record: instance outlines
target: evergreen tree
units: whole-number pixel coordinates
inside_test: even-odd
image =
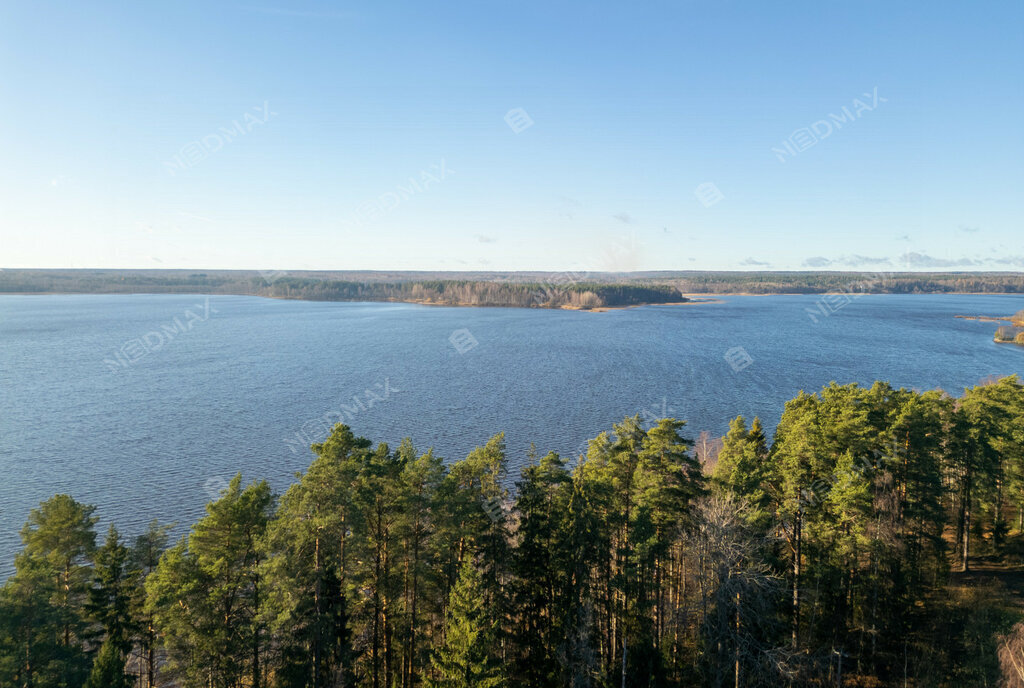
[[[161,556],[168,546],[170,526],[154,520],[148,524],[146,531],[136,537],[129,553],[129,573],[132,585],[131,598],[131,616],[134,621],[137,645],[140,659],[143,664],[139,688],[154,688],[156,678],[156,666],[157,634],[152,610],[147,608],[145,585],[146,579],[156,570]]]
[[[722,445],[712,477],[712,484],[718,493],[725,495],[731,494],[749,505],[743,512],[753,523],[766,528],[771,515],[765,485],[768,475],[768,447],[760,419],[755,417],[749,431],[742,416],[738,416],[731,423]]]
[[[263,682],[265,649],[261,615],[264,591],[261,573],[261,544],[272,509],[273,497],[265,481],[241,488],[241,475],[236,475],[219,499],[207,505],[207,515],[194,526],[189,536],[164,553],[156,570],[147,581],[147,603],[167,649],[170,669],[184,679],[186,686],[199,688],[210,684],[232,688],[244,685],[258,688]]]
[[[63,688],[76,688],[85,680],[90,662],[86,651],[87,621],[85,605],[91,572],[90,559],[95,548],[95,507],[81,504],[67,495],[58,494],[32,510],[21,532],[24,550],[16,559],[16,573],[5,587],[8,604],[16,610],[16,616],[7,635],[11,644],[16,646],[24,659],[17,673],[26,686],[36,683]]]
[[[57,591],[52,570],[41,560],[27,557],[22,552],[15,560],[16,571],[0,589],[0,686],[64,686],[72,688],[72,684],[65,678],[65,670],[70,659],[81,672],[88,666],[85,654],[77,650],[73,653],[61,644],[61,628],[64,618],[53,601]]]
[[[362,517],[356,508],[358,477],[370,442],[354,436],[347,426],[338,424],[323,444],[312,445],[316,457],[306,473],[281,498],[279,508],[269,526],[265,546],[269,556],[264,566],[268,591],[266,615],[273,632],[282,639],[277,665],[277,672],[283,686],[311,686],[315,688],[352,684],[355,654],[352,644],[350,591],[356,564],[354,534],[363,530]]]
[[[564,520],[571,494],[571,476],[565,468],[565,463],[556,453],[551,453],[524,469],[518,484],[515,511],[519,517],[513,561],[515,607],[520,621],[514,625],[514,643],[523,650],[518,656],[515,675],[521,685],[537,687],[557,685],[561,673],[558,652],[566,643],[564,624],[570,613],[570,565],[564,540],[568,532]]]
[[[121,543],[120,535],[115,527],[110,525],[105,543],[94,553],[93,585],[89,588],[86,606],[87,617],[97,626],[94,638],[111,646],[113,652],[123,658],[131,648],[131,641],[134,631],[132,615],[132,596],[135,581],[129,569],[129,549]]]
[[[124,655],[116,642],[109,639],[102,644],[92,666],[92,669],[86,682],[84,688],[131,688],[133,681],[125,671],[125,660]]]
[[[440,633],[440,625],[433,620],[442,618],[444,606],[443,593],[447,588],[447,579],[439,569],[442,558],[437,535],[436,515],[440,513],[439,492],[445,478],[446,470],[443,460],[430,451],[416,458],[411,441],[405,440],[398,450],[402,456],[401,493],[399,509],[400,516],[396,530],[402,546],[402,602],[399,634],[402,646],[401,687],[412,688],[419,684],[422,671],[429,661],[429,643],[435,630]]]
[[[434,653],[431,660],[431,674],[425,684],[430,688],[498,688],[506,683],[494,652],[495,646],[496,622],[486,605],[482,577],[468,555],[463,564],[457,581],[450,595],[443,642]]]

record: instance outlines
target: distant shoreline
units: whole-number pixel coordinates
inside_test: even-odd
[[[857,296],[869,294],[938,294],[1024,296],[1024,273],[862,273],[840,272],[705,272],[694,271],[616,272],[446,272],[404,271],[295,271],[193,270],[0,269],[0,295],[84,294],[162,294],[231,295],[328,302],[389,302],[456,307],[510,307],[599,311],[644,306],[721,302],[730,296]]]

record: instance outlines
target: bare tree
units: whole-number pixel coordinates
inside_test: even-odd
[[[746,507],[733,496],[704,498],[696,508],[696,527],[687,535],[688,549],[691,554],[701,617],[700,630],[705,684],[717,688],[771,686],[779,685],[781,680],[775,655],[775,641],[781,636],[777,627],[778,609],[784,599],[785,586],[765,562],[770,541],[750,527],[745,516]]]
[[[1024,623],[1017,623],[999,645],[998,655],[1002,677],[999,685],[1003,688],[1024,688]]]

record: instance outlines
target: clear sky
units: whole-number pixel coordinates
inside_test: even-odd
[[[1024,269],[1024,2],[732,2],[721,0],[658,2],[336,2],[244,0],[240,2],[9,2],[0,4],[0,267],[513,270],[689,269]]]

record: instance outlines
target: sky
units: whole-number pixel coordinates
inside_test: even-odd
[[[732,2],[725,0],[658,2],[329,2],[269,0],[221,2],[0,2],[0,268],[412,269],[429,270],[1024,270],[1024,29],[1024,2]]]

